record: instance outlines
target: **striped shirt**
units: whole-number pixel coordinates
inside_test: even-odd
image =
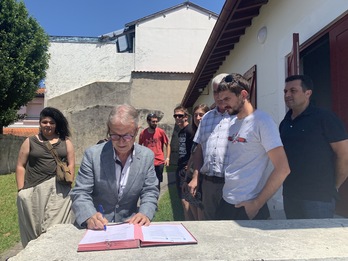
[[[200,170],[201,173],[210,176],[224,177],[224,171],[228,165],[229,151],[227,150],[228,144],[229,129],[231,120],[236,116],[229,115],[227,112],[222,113],[218,112],[217,107],[204,115],[199,125],[193,141],[201,145],[203,154],[203,159],[204,163]]]

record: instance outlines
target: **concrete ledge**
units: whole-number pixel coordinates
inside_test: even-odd
[[[279,220],[257,221],[196,221],[182,222],[198,241],[198,245],[184,245],[156,247],[146,247],[138,249],[115,250],[77,253],[77,245],[85,231],[79,230],[72,225],[57,225],[51,228],[37,239],[30,242],[27,247],[15,256],[9,259],[10,261],[25,260],[82,260],[86,261],[99,260],[204,260],[348,260],[348,219],[326,219],[322,220]]]

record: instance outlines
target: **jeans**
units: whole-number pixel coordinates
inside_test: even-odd
[[[316,219],[333,218],[335,211],[335,207],[336,203],[334,199],[329,202],[319,201],[305,200],[289,198],[284,196],[283,198],[285,214],[287,219]]]

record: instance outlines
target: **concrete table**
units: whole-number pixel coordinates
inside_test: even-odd
[[[10,261],[23,260],[81,260],[85,261],[94,260],[101,260],[105,261],[112,260],[195,260],[348,260],[348,219],[326,219],[322,220],[278,220],[256,221],[194,221],[182,222],[198,241],[198,245],[183,245],[169,246],[147,247],[136,249],[99,251],[91,252],[77,252],[77,246],[85,231],[77,229],[72,225],[57,225],[51,228],[37,239],[30,242],[27,247],[15,256],[9,259]]]

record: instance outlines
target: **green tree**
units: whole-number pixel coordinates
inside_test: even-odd
[[[13,123],[18,117],[17,112],[20,107],[25,105],[34,98],[39,85],[40,80],[44,78],[48,64],[49,56],[48,52],[49,41],[49,37],[38,23],[33,17],[29,17],[27,10],[23,2],[18,2],[15,0],[0,0],[0,134],[3,134],[3,127]]]

